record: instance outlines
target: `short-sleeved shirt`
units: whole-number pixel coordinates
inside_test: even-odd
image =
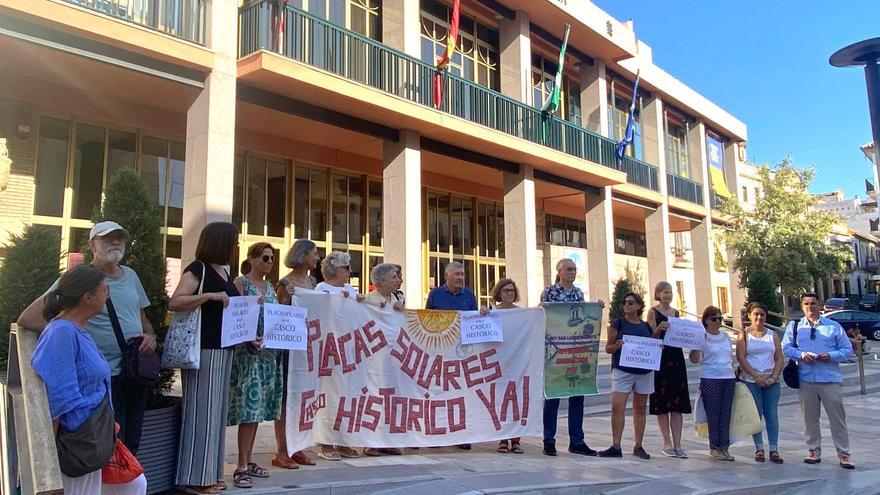
[[[610,324],[617,332],[617,340],[622,340],[624,335],[628,335],[640,337],[652,337],[652,328],[645,322],[633,323],[622,317],[614,319]],[[652,371],[647,369],[633,368],[619,365],[621,350],[617,350],[612,356],[612,369],[618,369],[624,372],[634,374],[646,374]]]
[[[53,420],[60,420],[60,424],[65,430],[76,431],[81,427],[108,393],[110,385],[110,368],[90,335],[68,320],[56,319],[49,323],[40,336],[30,364],[45,383],[50,413]]]
[[[702,354],[701,359],[700,378],[713,379],[731,379],[735,378],[731,353],[731,347],[732,343],[730,337],[723,331],[717,335],[713,335],[707,332],[705,338],[702,348],[700,349]]]
[[[426,309],[447,310],[474,311],[478,309],[475,295],[468,287],[461,287],[457,293],[452,293],[445,284],[430,290],[426,304]]]
[[[221,339],[223,304],[219,301],[207,301],[201,305],[201,349],[221,349]],[[241,296],[228,273],[225,281],[209,264],[197,260],[186,267],[183,273],[190,272],[201,282],[203,272],[207,272],[204,281],[202,293],[225,292],[229,297]],[[192,293],[197,294],[198,289]]]
[[[141,310],[150,306],[150,302],[136,273],[129,267],[120,265],[121,276],[107,276],[106,280],[110,289],[110,295],[119,320],[124,339],[127,340],[142,333],[143,329],[141,318]],[[103,355],[110,367],[111,375],[115,376],[121,373],[122,354],[117,341],[107,310],[105,306],[100,313],[87,320],[86,329]],[[57,279],[47,292],[57,289],[58,283]]]
[[[585,298],[583,292],[578,287],[573,286],[571,291],[567,291],[561,284],[557,283],[546,288],[545,289],[541,297],[542,302],[558,303],[561,302],[584,302]]]

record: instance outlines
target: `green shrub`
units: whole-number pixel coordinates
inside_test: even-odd
[[[610,320],[624,316],[623,307],[623,300],[626,294],[634,292],[632,282],[627,277],[623,277],[615,282],[612,298],[610,305],[609,316]]]

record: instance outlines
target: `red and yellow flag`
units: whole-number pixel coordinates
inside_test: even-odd
[[[459,29],[460,11],[460,0],[453,0],[453,3],[449,30],[447,34],[447,42],[445,51],[438,61],[436,67],[437,69],[434,76],[434,106],[439,109],[441,106],[443,97],[442,88],[442,71],[447,70],[449,62],[455,51]]]

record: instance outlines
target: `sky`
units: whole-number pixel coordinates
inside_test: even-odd
[[[842,188],[847,196],[865,196],[864,179],[872,177],[871,166],[858,147],[872,140],[864,75],[862,67],[836,68],[827,63],[830,55],[838,49],[857,41],[880,36],[880,0],[738,0],[733,2],[717,0],[592,0],[595,4],[621,21],[633,20],[637,37],[653,48],[653,62],[748,125],[748,160],[760,164],[776,164],[789,154],[797,167],[815,167],[816,173],[811,190],[816,193]]]

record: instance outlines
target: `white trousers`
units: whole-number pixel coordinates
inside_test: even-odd
[[[147,482],[143,474],[129,483],[114,485],[102,483],[101,469],[77,478],[71,478],[62,474],[62,483],[65,495],[145,495],[147,487]]]

